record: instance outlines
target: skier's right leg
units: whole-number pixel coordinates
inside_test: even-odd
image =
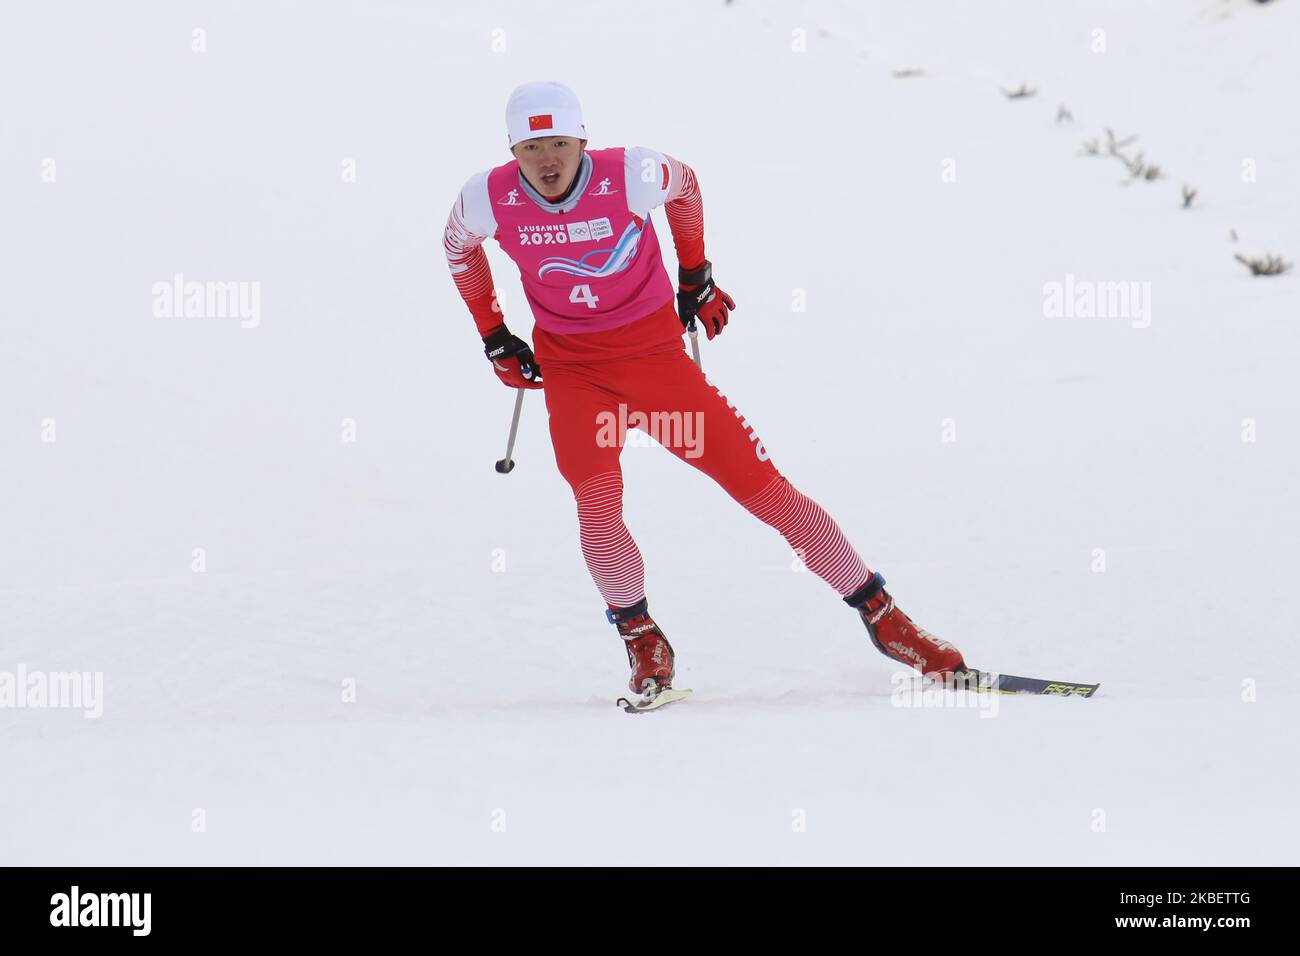
[[[545,394],[551,438],[558,468],[571,487],[576,501],[582,554],[594,582],[611,608],[627,607],[644,598],[644,568],[641,555],[622,519],[622,479],[619,461],[624,437],[615,427],[612,433],[599,429],[605,415],[617,416],[619,398],[587,367],[555,363],[546,368]]]
[[[632,672],[628,685],[636,694],[670,686],[674,671],[674,653],[665,636],[649,615],[644,586],[644,567],[641,555],[623,520],[620,456],[625,437],[618,424],[620,398],[603,382],[600,368],[554,363],[547,366],[545,392],[553,447],[559,470],[573,490],[577,508],[581,549],[590,575],[608,606],[607,617],[622,637]]]

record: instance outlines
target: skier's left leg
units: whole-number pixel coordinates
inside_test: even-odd
[[[858,610],[873,642],[886,656],[933,676],[965,669],[957,649],[918,627],[897,607],[884,587],[884,577],[868,568],[831,516],[815,501],[796,489],[775,467],[762,442],[732,403],[714,386],[684,352],[674,351],[638,359],[636,381],[630,388],[650,435],[680,458],[711,477],[746,510],[781,534],[805,566],[829,584],[852,607]]]
[[[638,358],[636,383],[623,386],[631,393],[629,417],[640,411],[651,435],[675,455],[713,479],[739,504],[760,520],[777,530],[807,567],[844,597],[859,589],[872,574],[829,514],[818,503],[795,488],[772,462],[762,442],[736,408],[705,376],[684,352],[671,352]]]

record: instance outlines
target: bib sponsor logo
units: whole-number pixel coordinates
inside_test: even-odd
[[[543,224],[541,225],[523,225],[517,226],[519,246],[564,244],[569,241],[569,233],[563,224]]]
[[[566,223],[518,225],[517,230],[520,245],[545,245],[583,242],[610,237],[613,233],[610,220],[606,217],[589,221],[577,221]]]

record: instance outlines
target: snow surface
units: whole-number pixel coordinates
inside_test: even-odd
[[[0,709],[0,862],[19,864],[615,864],[1248,864],[1297,862],[1296,558],[1300,325],[1295,276],[1253,279],[1231,253],[1300,255],[1298,3],[1239,0],[605,4],[262,3],[9,4],[0,38],[3,323],[0,327],[0,670],[103,672],[103,717],[68,709]],[[897,707],[892,667],[825,583],[794,570],[784,541],[661,448],[626,449],[627,520],[647,560],[650,604],[675,646],[692,700],[640,718],[615,709],[627,664],[579,555],[572,495],[553,465],[541,396],[528,395],[513,475],[496,476],[513,398],[490,374],[440,253],[444,216],[464,179],[507,158],[502,110],[513,85],[537,77],[568,81],[582,98],[593,145],[653,145],[694,165],[705,192],[708,253],[739,310],[724,337],[704,346],[705,369],[755,426],[780,469],[831,513],[908,611],[982,667],[1103,684],[1095,699],[1005,698],[997,706]],[[155,318],[150,288],[173,277],[261,282],[261,320]],[[1043,285],[1066,278],[1150,282],[1153,320],[1045,318]],[[1104,127],[1129,135],[1168,178],[1128,185],[1119,162],[1077,155]],[[490,253],[515,331],[531,330],[515,270],[494,245]],[[1179,208],[1183,182],[1200,190],[1192,209]],[[1035,98],[1002,96],[1027,81]]]

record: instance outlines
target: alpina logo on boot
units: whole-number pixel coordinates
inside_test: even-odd
[[[889,648],[895,651],[902,657],[910,659],[918,663],[923,670],[927,664],[927,659],[922,657],[915,649],[896,641],[888,644]]]

